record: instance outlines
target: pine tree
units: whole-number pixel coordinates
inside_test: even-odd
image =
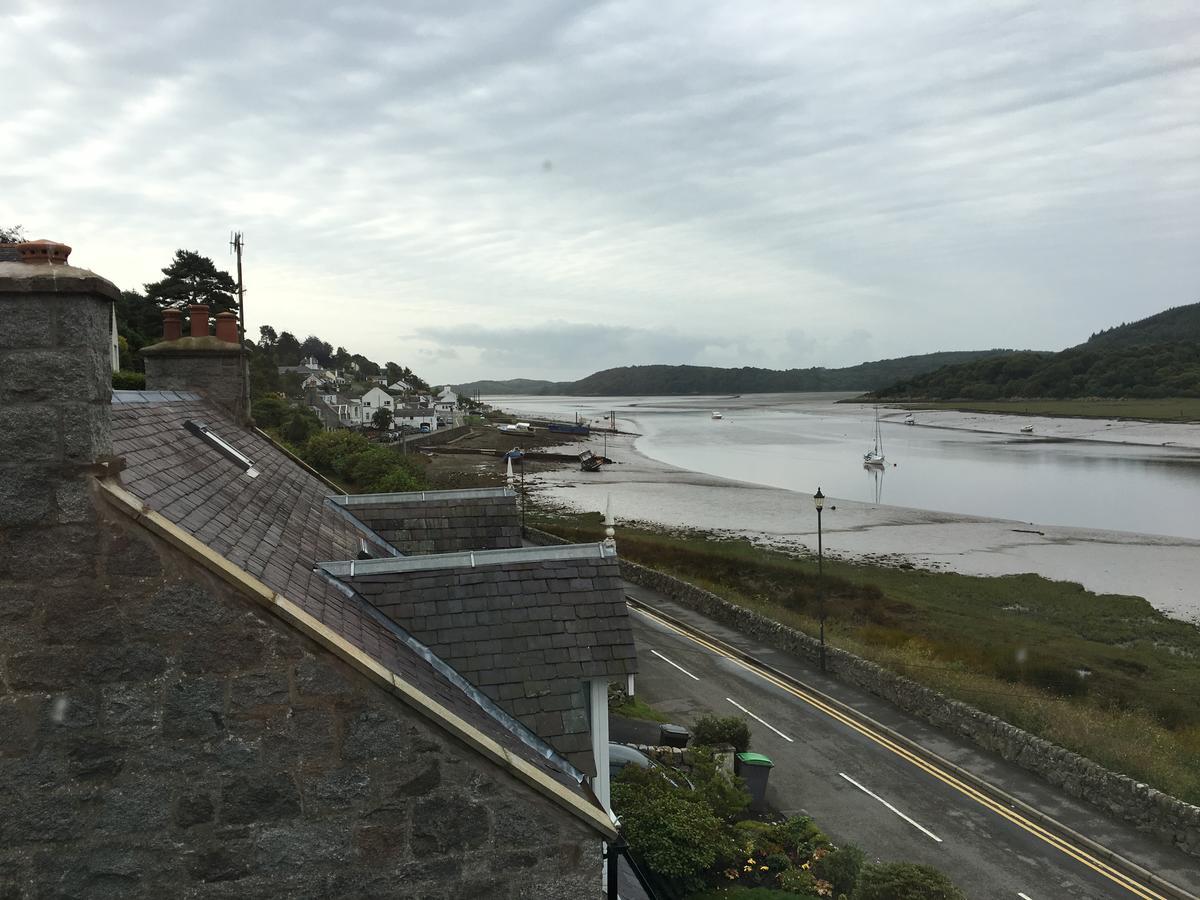
[[[201,256],[197,251],[176,250],[173,262],[162,270],[165,278],[157,282],[145,284],[146,298],[161,308],[175,307],[182,308],[190,304],[207,304],[210,308],[210,318],[225,310],[237,312],[236,284],[230,274],[217,269],[211,259]]]

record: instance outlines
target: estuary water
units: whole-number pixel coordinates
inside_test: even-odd
[[[874,411],[868,406],[835,402],[851,395],[822,393],[697,397],[486,397],[490,404],[526,417],[579,418],[594,424],[614,412],[619,429],[637,432],[636,450],[654,459],[690,471],[812,494],[818,486],[831,498],[1041,524],[1200,539],[1200,427],[937,412],[915,412],[916,426],[904,425],[904,410],[880,409],[885,467],[864,469],[861,456],[874,443]],[[1020,434],[1021,425],[1034,424],[1034,434]]]

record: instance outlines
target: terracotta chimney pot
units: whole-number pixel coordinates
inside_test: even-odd
[[[64,244],[50,240],[41,239],[19,243],[16,247],[23,263],[46,265],[66,265],[72,248]]]
[[[190,320],[190,333],[192,337],[201,337],[209,335],[209,307],[205,304],[189,304]]]
[[[162,311],[163,317],[163,337],[164,341],[171,341],[180,340],[182,333],[182,314],[180,310],[172,308],[167,308]]]
[[[216,316],[215,336],[219,340],[231,343],[238,343],[238,327],[236,314],[229,311],[223,311]]]

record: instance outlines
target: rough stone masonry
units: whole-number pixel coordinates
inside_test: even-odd
[[[178,550],[105,506],[95,476],[115,470],[109,426],[109,327],[114,286],[90,272],[65,265],[65,253],[58,264],[0,263],[0,898],[209,897],[589,897],[598,893],[598,840],[583,823],[367,679],[326,649],[204,571]]]

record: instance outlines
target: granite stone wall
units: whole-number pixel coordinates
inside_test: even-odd
[[[441,499],[433,495],[427,500],[411,500],[373,504],[356,503],[347,510],[405,554],[425,554],[472,550],[505,549],[521,546],[521,531],[517,504],[514,496],[499,496],[465,499]]]
[[[599,841],[586,826],[444,732],[333,656],[85,492],[53,542],[36,538],[33,529],[9,527],[0,536],[0,898],[219,897],[581,898],[599,896]]]
[[[961,736],[1019,766],[1117,818],[1123,819],[1192,855],[1200,856],[1200,809],[1038,737],[967,704],[955,700],[853,654],[827,647],[827,671],[835,678],[865,690],[930,723]],[[625,580],[656,590],[738,632],[780,650],[818,662],[820,644],[814,638],[673,577],[622,559],[619,564]],[[526,528],[526,538],[535,543],[566,543],[553,535]]]
[[[236,350],[202,349],[193,353],[169,352],[144,354],[147,390],[199,391],[212,402],[231,413],[237,421],[245,421],[249,411],[248,391],[249,379],[244,356]],[[216,338],[207,338],[212,342],[216,343]]]

